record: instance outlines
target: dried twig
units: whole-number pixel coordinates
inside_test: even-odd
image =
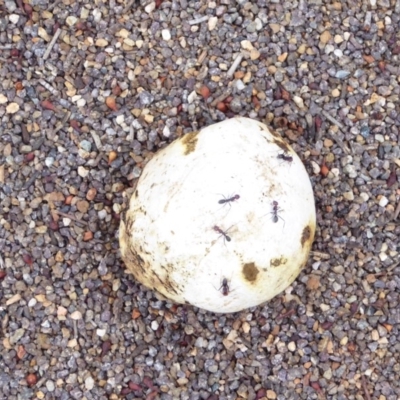
[[[56,0],[46,8],[48,9],[47,10],[51,11],[49,10],[51,10],[63,0]]]
[[[223,101],[231,94],[232,90],[231,88],[227,88],[223,93],[214,100],[213,101],[211,104],[212,107],[215,107],[218,103]]]
[[[28,180],[23,187],[23,190],[25,190],[29,188],[36,180],[40,175],[40,173],[39,171],[35,171],[33,175]]]
[[[326,260],[330,259],[330,255],[327,253],[325,253],[317,251],[310,251],[310,255],[314,257],[319,258]]]
[[[51,51],[53,47],[61,33],[62,30],[59,28],[58,28],[48,46],[42,58],[44,60],[46,60],[48,58]]]
[[[327,133],[328,138],[329,137],[336,142],[338,146],[342,149],[344,153],[349,154],[351,153],[350,149],[345,145],[341,139],[334,135],[329,131]]]
[[[67,111],[64,116],[62,120],[56,128],[55,127],[54,134],[55,134],[59,131],[64,128],[66,123],[70,117],[71,113],[70,111]]]
[[[207,54],[207,50],[203,50],[201,54],[200,55],[197,60],[197,64],[201,65],[204,61],[206,58]]]
[[[397,205],[396,209],[393,216],[393,220],[396,220],[398,217],[400,213],[400,200]]]
[[[204,16],[187,22],[189,23],[187,24],[192,25],[198,24],[208,21],[209,17],[210,16]]]
[[[135,2],[137,1],[135,0],[130,0],[126,6],[123,11],[123,14],[126,14],[129,10],[130,12],[130,10]]]
[[[365,378],[365,377],[363,374],[361,377],[361,381],[363,389],[365,393],[365,400],[371,400],[371,398],[368,390],[367,385]]]
[[[331,122],[337,126],[341,129],[345,128],[344,127],[343,124],[336,119],[332,116],[326,111],[325,110],[321,110],[322,114]]]
[[[61,216],[72,220],[78,223],[80,223],[86,226],[87,224],[87,222],[83,221],[78,219],[72,215],[62,212],[58,210],[53,210],[51,211]]]
[[[227,77],[231,78],[235,72],[236,70],[243,58],[244,54],[242,53],[243,52],[239,53],[232,64],[227,73]]]

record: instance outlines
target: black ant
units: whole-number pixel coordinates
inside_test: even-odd
[[[229,286],[228,281],[225,277],[222,281],[222,283],[219,289],[220,291],[222,288],[222,293],[225,297],[226,296],[229,294]]]
[[[292,161],[293,163],[293,157],[284,153],[280,153],[282,154],[278,154],[277,158],[291,163]]]
[[[277,158],[290,163],[290,165],[293,161],[293,157],[292,156],[285,153],[281,153],[279,154],[278,154]]]
[[[276,223],[278,222],[278,218],[282,219],[283,222],[285,223],[285,222],[282,217],[278,215],[278,211],[280,211],[279,205],[277,201],[274,200],[272,203],[273,211],[272,210],[273,218],[273,222]]]
[[[231,197],[222,199],[217,202],[220,204],[224,204],[232,202],[239,199],[241,197],[237,194]]]
[[[229,243],[231,240],[230,236],[228,236],[226,232],[223,231],[220,227],[216,226],[215,227],[214,225],[213,230],[219,233],[224,236],[224,240],[225,238]]]

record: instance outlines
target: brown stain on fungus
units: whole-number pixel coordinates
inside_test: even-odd
[[[181,139],[181,141],[185,148],[184,154],[187,155],[188,155],[195,150],[197,142],[197,136],[199,132],[195,131],[197,132],[193,132],[185,134]]]
[[[279,147],[286,153],[290,153],[291,151],[291,149],[289,145],[281,139],[279,140],[275,140],[275,144]]]
[[[255,266],[254,262],[250,263],[246,263],[243,267],[242,272],[244,276],[244,277],[248,282],[252,283],[255,281],[256,281],[258,273],[259,273],[259,269]]]
[[[310,226],[306,226],[303,230],[302,232],[301,239],[301,244],[303,248],[305,244],[311,237],[311,230]]]
[[[287,259],[281,256],[280,258],[274,258],[270,260],[270,266],[273,267],[278,267],[287,263]]]

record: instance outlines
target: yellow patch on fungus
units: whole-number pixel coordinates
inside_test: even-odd
[[[253,262],[251,263],[246,263],[243,267],[242,274],[243,272],[244,277],[247,281],[252,282],[256,281],[259,270],[255,265]]]
[[[301,238],[301,244],[304,248],[304,244],[310,239],[312,235],[311,232],[312,232],[310,227],[308,226],[306,226],[303,230]]]
[[[287,263],[287,259],[281,256],[280,258],[274,258],[270,260],[270,266],[273,267],[278,267]]]
[[[194,151],[196,147],[197,141],[197,136],[199,132],[196,131],[196,132],[187,133],[180,139],[185,148],[184,154],[187,155]]]

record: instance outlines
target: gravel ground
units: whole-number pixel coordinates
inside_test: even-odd
[[[394,400],[400,398],[399,223],[399,176],[400,70],[400,0],[298,1],[173,1],[139,2],[124,0],[55,0],[0,0],[0,399],[365,399]],[[117,234],[120,213],[147,160],[160,148],[180,135],[235,115],[249,116],[266,122],[290,141],[309,171],[315,192],[318,218],[317,236],[307,268],[287,291],[265,305],[230,315],[218,315],[169,303],[135,282],[125,271],[119,256]]]

